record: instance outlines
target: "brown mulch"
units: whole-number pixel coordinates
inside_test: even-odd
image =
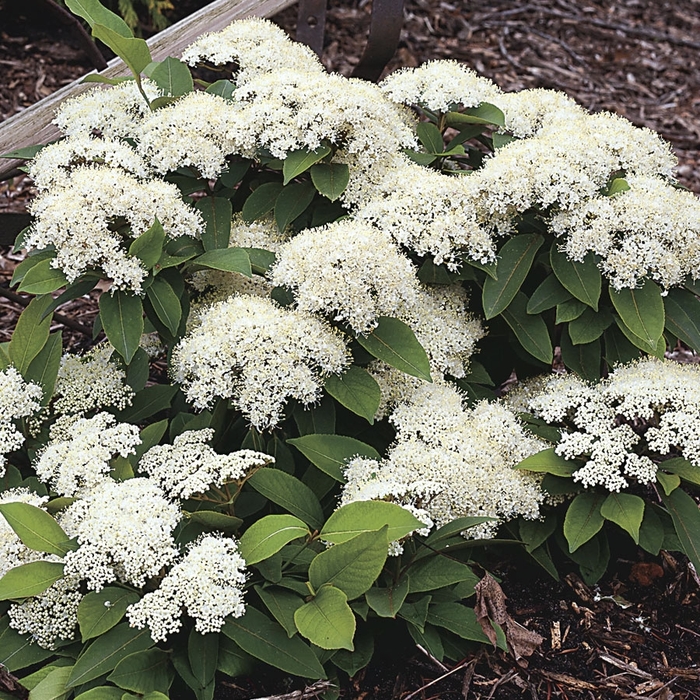
[[[638,550],[612,562],[610,572],[598,587],[588,588],[571,572],[558,583],[524,560],[495,561],[493,570],[502,578],[512,618],[545,637],[542,646],[529,659],[518,662],[505,653],[478,651],[458,663],[441,664],[391,635],[377,643],[377,659],[352,680],[342,680],[342,697],[348,700],[404,700],[569,699],[642,698],[700,700],[700,579],[682,557],[664,554],[656,559]],[[578,0],[536,0],[517,3],[511,0],[406,0],[405,22],[397,55],[388,68],[417,65],[429,59],[450,58],[462,61],[507,90],[540,87],[562,89],[590,110],[612,109],[639,125],[655,129],[673,144],[679,158],[678,177],[682,184],[700,193],[700,0]],[[70,31],[47,18],[39,0],[0,0],[0,122],[91,69],[91,63]],[[368,0],[330,0],[323,60],[330,69],[349,74],[362,52],[372,7]],[[274,675],[221,683],[217,700],[244,700],[287,693],[290,700],[316,697],[288,679]],[[31,184],[19,178],[0,185],[0,212],[22,212],[31,195]],[[86,327],[91,326],[95,311],[94,298],[76,300],[59,311]],[[8,340],[22,305],[0,297],[0,342]],[[0,286],[7,287],[17,258],[6,252],[0,259]],[[85,347],[90,338],[76,329],[65,328],[66,346]],[[293,35],[297,8],[291,8],[274,18]],[[201,4],[200,0],[174,0],[179,11],[185,14]]]

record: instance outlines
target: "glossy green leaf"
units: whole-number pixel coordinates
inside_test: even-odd
[[[86,20],[91,28],[100,23],[125,37],[130,37],[134,35],[126,23],[120,16],[109,10],[97,0],[66,0],[65,4],[72,13]]]
[[[482,301],[484,313],[487,320],[496,316],[509,306],[520,289],[531,268],[536,254],[544,241],[543,237],[538,234],[524,234],[509,239],[503,246],[498,254],[498,261],[496,267],[496,279],[487,276],[483,286]]]
[[[21,635],[9,626],[9,617],[5,615],[0,618],[0,664],[8,671],[13,673],[24,668],[37,664],[54,655],[55,651],[45,649],[36,644],[30,635]]]
[[[379,617],[390,618],[395,618],[404,603],[409,591],[409,580],[407,576],[403,576],[395,586],[380,588],[372,586],[365,594],[365,598],[369,606]]]
[[[606,330],[603,337],[605,349],[604,354],[605,359],[609,367],[612,368],[620,364],[625,364],[639,357],[640,353],[639,349],[633,344],[626,337],[615,324]]]
[[[505,127],[505,117],[502,111],[496,106],[486,102],[482,102],[478,107],[472,108],[466,108],[459,112],[448,112],[446,115],[446,122],[448,126],[452,126],[456,128],[461,128],[466,124],[485,124]]]
[[[700,468],[684,458],[673,458],[659,463],[659,469],[668,472],[675,474],[684,480],[695,485],[700,485]]]
[[[317,498],[311,489],[298,479],[290,474],[275,468],[263,468],[258,470],[249,477],[248,482],[253,488],[269,500],[279,505],[309,525],[312,529],[321,529],[324,520],[322,508]]]
[[[611,492],[602,504],[600,508],[600,513],[605,519],[615,523],[628,532],[636,544],[639,544],[639,537],[640,527],[644,516],[645,506],[644,500],[638,496],[622,492],[621,493]]]
[[[700,300],[693,294],[683,289],[674,288],[668,291],[667,295],[664,299],[665,317],[666,328],[695,351],[700,353]]]
[[[0,601],[25,598],[41,594],[54,583],[63,577],[63,563],[46,561],[41,560],[24,564],[9,570],[0,580]]]
[[[356,634],[353,642],[355,651],[339,650],[332,655],[332,663],[346,673],[349,678],[353,678],[359,671],[368,665],[374,653],[374,637],[371,632],[361,628]]]
[[[514,468],[520,470],[526,470],[541,473],[547,473],[562,477],[569,477],[581,466],[560,456],[555,452],[555,448],[549,448],[528,457],[517,464]]]
[[[446,629],[464,639],[488,644],[489,641],[476,617],[474,609],[457,602],[433,603],[428,609],[427,622],[436,626]]]
[[[600,338],[604,332],[613,322],[613,318],[607,308],[601,308],[597,313],[589,307],[580,315],[569,323],[568,328],[569,336],[573,345],[577,345],[590,343]]]
[[[147,297],[160,321],[170,332],[174,336],[176,335],[179,327],[182,316],[182,307],[178,296],[168,281],[163,276],[156,276],[146,291]]]
[[[555,323],[559,324],[563,323],[567,323],[580,317],[584,312],[589,307],[578,299],[570,299],[557,305],[556,310]]]
[[[283,162],[283,174],[284,180],[283,184],[286,185],[293,179],[307,170],[331,153],[331,148],[328,146],[321,146],[312,152],[304,149],[288,153]]]
[[[228,617],[221,631],[240,646],[245,652],[267,664],[291,674],[315,680],[325,678],[326,674],[313,651],[297,636],[290,638],[282,627],[248,604],[244,617],[237,618]]]
[[[228,248],[230,239],[232,214],[232,207],[231,202],[228,198],[220,197],[204,197],[195,204],[196,209],[202,214],[205,224],[205,229],[201,238],[205,251],[209,251]]]
[[[323,585],[312,599],[297,609],[294,615],[295,623],[300,633],[314,644],[323,649],[345,649],[353,651],[354,647],[353,642],[356,626],[355,616],[347,602],[347,595],[341,590],[331,585]]]
[[[242,248],[226,248],[206,252],[193,260],[194,264],[209,268],[231,272],[237,272],[250,277],[252,276],[251,262],[247,252]]]
[[[150,270],[157,264],[163,253],[163,248],[165,241],[165,232],[160,222],[156,219],[149,229],[139,236],[130,244],[129,251],[129,255],[139,258],[145,269]]]
[[[167,694],[174,677],[174,673],[170,664],[169,653],[160,649],[148,649],[130,654],[121,660],[106,679],[123,689],[144,695],[151,692],[156,691]]]
[[[81,600],[77,614],[81,637],[83,642],[101,635],[116,626],[123,618],[128,607],[139,600],[138,593],[120,587],[110,586],[97,591],[88,592]]]
[[[46,308],[51,302],[50,294],[32,300],[22,313],[15,327],[8,349],[8,355],[15,368],[22,374],[27,370],[31,362],[41,351],[47,342],[49,337],[50,326],[52,321],[52,315],[43,316]]]
[[[54,250],[40,250],[30,254],[15,267],[11,279],[10,286],[14,286],[21,283],[28,272],[32,270],[36,266],[43,262],[53,260],[56,254]]]
[[[308,528],[303,521],[291,515],[268,515],[254,522],[245,532],[239,540],[239,549],[247,564],[251,565],[269,558],[279,551],[287,544],[295,539],[308,537],[310,533]]]
[[[136,393],[131,405],[119,414],[120,421],[138,424],[163,410],[170,408],[172,400],[179,389],[175,385],[159,384],[149,386]]]
[[[606,496],[599,494],[586,492],[577,495],[570,504],[564,520],[563,531],[569,547],[569,552],[572,553],[595,536],[603,528],[604,519],[599,510]]]
[[[633,333],[617,315],[614,319],[617,327],[624,337],[634,346],[640,349],[644,352],[655,356],[660,359],[664,358],[666,347],[665,339],[662,335],[655,344],[650,344],[645,340]]]
[[[357,340],[362,347],[373,356],[406,373],[429,382],[432,381],[430,374],[430,366],[427,354],[417,339],[412,329],[399,319],[388,317],[380,317],[378,325],[369,335],[357,335]]]
[[[467,565],[454,559],[438,555],[421,559],[412,565],[408,571],[409,577],[409,589],[411,594],[436,590],[458,583],[466,581],[477,583],[479,579]]]
[[[400,539],[417,529],[422,529],[426,525],[419,520],[408,510],[397,504],[381,501],[354,501],[338,508],[327,520],[321,531],[321,539],[337,544],[347,541],[362,533],[377,531],[386,525],[387,533],[390,542]]]
[[[248,254],[251,264],[252,272],[262,275],[266,274],[275,262],[276,257],[275,253],[267,250],[256,248],[241,248]]]
[[[218,662],[217,666],[219,671],[230,678],[252,674],[256,663],[255,659],[245,652],[231,639],[224,635],[219,635],[219,647]]]
[[[214,681],[218,663],[219,639],[218,633],[209,633],[202,635],[192,628],[188,638],[188,659],[192,673],[199,683],[202,688],[204,688]]]
[[[485,516],[464,516],[451,521],[432,532],[424,541],[426,545],[434,546],[441,541],[463,532],[477,525],[487,522],[494,522],[496,518]]]
[[[225,80],[218,80],[207,87],[206,92],[217,95],[227,100],[231,100],[237,86],[229,80],[223,79]]]
[[[51,401],[62,357],[62,333],[58,331],[49,335],[47,342],[38,354],[31,362],[24,374],[25,379],[41,386],[43,390],[42,406],[47,406]]]
[[[111,28],[100,24],[91,25],[93,37],[101,41],[123,60],[135,76],[139,75],[152,61],[152,59],[148,45],[145,40],[138,38],[124,36]]]
[[[250,223],[263,217],[267,214],[274,210],[277,197],[282,190],[283,186],[281,182],[269,182],[260,185],[249,195],[244,204],[241,213],[242,218],[246,223]]]
[[[326,380],[324,386],[325,390],[342,405],[357,415],[364,417],[371,425],[381,400],[381,390],[375,379],[364,368],[352,365],[341,375],[330,375]]]
[[[71,689],[66,685],[71,674],[72,670],[72,666],[61,666],[54,669],[32,689],[30,694],[31,700],[64,700],[70,695]]]
[[[641,525],[639,535],[639,545],[646,551],[655,556],[659,554],[664,542],[664,527],[659,517],[653,508],[645,508],[644,516]]]
[[[572,344],[567,328],[563,330],[560,340],[561,357],[565,366],[587,381],[594,381],[599,379],[601,375],[602,354],[601,341],[597,339],[589,343],[576,345]]]
[[[18,291],[38,295],[50,293],[62,287],[67,286],[68,280],[62,271],[52,266],[52,260],[47,259],[39,262],[26,272],[18,288]]]
[[[602,285],[602,277],[593,253],[589,252],[582,262],[571,261],[565,253],[560,251],[556,244],[551,247],[550,260],[554,274],[565,288],[575,297],[597,311]]]
[[[103,291],[99,299],[100,316],[105,333],[108,339],[117,352],[122,356],[128,365],[139,346],[140,339],[144,329],[143,308],[142,302],[139,296],[118,290],[111,294]]]
[[[357,456],[380,460],[380,454],[372,447],[356,439],[341,435],[312,433],[298,438],[287,439],[286,443],[292,445],[297,449],[314,465],[337,481],[344,483],[343,469],[348,461]]]
[[[427,152],[436,155],[442,153],[445,148],[441,132],[436,125],[430,122],[419,122],[416,126],[416,133],[421,144]]]
[[[530,298],[526,309],[528,314],[537,314],[554,307],[572,298],[571,293],[565,288],[561,284],[554,274],[549,274],[535,290]]]
[[[294,592],[278,586],[274,586],[266,588],[257,585],[255,589],[263,603],[273,616],[284,628],[290,638],[298,631],[294,618],[295,611],[304,604],[304,599]]]
[[[312,181],[318,192],[331,201],[335,201],[340,197],[347,187],[350,173],[348,165],[341,163],[319,163],[311,167],[310,172]]]
[[[627,328],[646,343],[655,346],[661,337],[665,326],[665,319],[664,304],[659,287],[651,279],[646,279],[641,287],[633,289],[626,288],[616,291],[611,288],[609,294],[615,308]]]
[[[299,216],[305,211],[315,196],[316,190],[313,184],[309,182],[293,182],[284,186],[275,200],[274,210],[275,220],[279,231],[282,232]]]
[[[0,503],[0,512],[22,542],[29,548],[35,551],[63,556],[78,547],[68,542],[69,537],[51,515],[44,510],[31,504],[19,502]]]
[[[534,357],[544,363],[550,365],[553,359],[553,349],[547,326],[540,315],[527,315],[528,298],[523,292],[518,292],[512,302],[502,313],[503,318],[513,331],[523,348]]]
[[[678,488],[668,495],[661,493],[663,503],[671,517],[675,530],[684,552],[692,562],[696,569],[700,571],[700,509],[694,499],[682,490]]]
[[[556,516],[551,515],[543,520],[529,520],[521,519],[519,523],[519,534],[521,539],[525,544],[525,548],[528,553],[532,553],[536,549],[542,545],[555,531],[558,521]]]
[[[189,514],[189,521],[201,524],[216,530],[231,531],[237,531],[243,523],[242,519],[237,517],[211,510],[199,510]]]
[[[194,88],[193,80],[188,66],[178,59],[169,56],[159,63],[156,67],[150,74],[150,79],[155,82],[165,95],[172,96],[181,96],[191,92]]]
[[[679,475],[671,473],[671,474],[665,472],[659,469],[656,474],[657,481],[662,488],[663,492],[667,495],[671,494],[676,489],[680,486],[681,479]]]
[[[344,542],[335,545],[317,555],[313,560],[309,568],[309,580],[316,592],[326,583],[338,588],[344,592],[349,600],[356,598],[363,594],[373,585],[383,568],[388,552],[387,525],[379,530],[372,532],[363,532]]]

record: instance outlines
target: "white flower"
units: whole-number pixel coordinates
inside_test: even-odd
[[[0,515],[0,578],[11,569],[34,560],[44,558],[44,554],[28,549],[21,541],[4,517]],[[25,488],[21,487],[10,489],[0,494],[0,504],[19,502],[39,507],[48,501],[48,496],[41,496]]]

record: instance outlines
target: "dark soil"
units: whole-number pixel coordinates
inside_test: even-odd
[[[441,664],[399,638],[384,640],[371,665],[352,679],[341,679],[342,697],[348,700],[429,700],[552,698],[596,700],[610,698],[700,699],[700,579],[685,559],[662,552],[657,559],[633,551],[612,563],[610,572],[597,588],[588,587],[571,571],[556,582],[524,560],[495,561],[492,569],[502,580],[512,618],[545,637],[542,645],[530,658],[517,661],[501,651],[479,650],[457,663]],[[700,194],[700,0],[538,0],[526,4],[510,0],[406,0],[405,22],[397,55],[388,67],[413,66],[437,57],[461,60],[509,91],[538,86],[563,90],[591,110],[614,110],[636,123],[657,130],[674,145],[679,158],[678,178],[688,188]],[[0,0],[0,122],[93,68],[76,35],[47,15],[41,0]],[[364,0],[330,0],[323,60],[329,68],[349,75],[363,50],[372,4]],[[319,696],[320,687],[305,689],[296,681],[273,674],[220,683],[218,700],[243,700],[274,696],[297,700]],[[91,340],[75,323],[89,328],[95,312],[94,300],[86,297],[61,308],[73,327],[63,332],[70,347],[85,347]],[[0,212],[22,212],[31,195],[31,185],[23,178],[0,184]],[[22,307],[17,300],[0,298],[0,342],[8,340]],[[0,287],[7,288],[14,264],[21,258],[6,253],[0,260]],[[296,7],[274,18],[294,35]],[[176,0],[176,12],[184,15],[200,6],[203,0]]]

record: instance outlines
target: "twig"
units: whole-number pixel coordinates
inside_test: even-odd
[[[82,324],[60,313],[54,312],[54,319],[59,323],[89,337],[92,337],[92,331]],[[8,299],[24,307],[28,306],[30,302],[29,298],[24,297],[1,285],[0,286],[0,296]]]
[[[439,668],[446,673],[449,669],[443,664],[434,656],[426,649],[422,646],[416,643],[416,647],[426,656]]]
[[[599,658],[604,661],[609,663],[625,672],[648,680],[653,679],[653,676],[647,672],[637,667],[627,663],[617,658],[605,653],[599,653]]]
[[[468,662],[465,662],[448,671],[442,675],[419,688],[406,696],[403,700],[410,700],[415,697],[426,689],[436,684],[460,670],[466,668],[470,665],[475,663],[476,659]]]
[[[582,57],[571,47],[564,41],[547,33],[540,31],[523,23],[522,25],[518,25],[520,29],[533,34],[553,43],[558,44],[562,48],[578,63],[582,65],[586,65],[586,60]]]
[[[318,698],[319,694],[331,689],[334,685],[329,681],[325,680],[323,681],[318,681],[302,690],[297,690],[290,693],[262,697],[251,699],[252,700],[310,700],[313,698]]]

